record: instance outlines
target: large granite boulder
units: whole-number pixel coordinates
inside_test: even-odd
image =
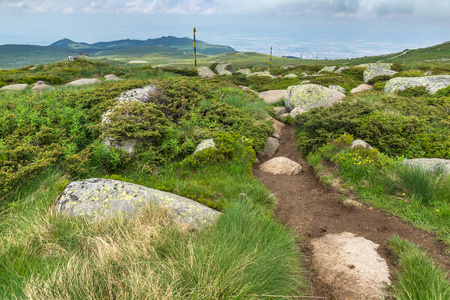
[[[313,246],[313,265],[319,279],[328,285],[332,286],[333,292],[337,299],[342,299],[357,300],[355,299],[375,300],[384,299],[388,294],[385,289],[391,284],[389,268],[385,260],[376,251],[379,245],[362,237],[358,237],[352,233],[346,232],[341,233],[329,234],[320,238],[313,239],[311,243]]]
[[[264,159],[266,158],[270,158],[275,154],[279,147],[279,141],[277,138],[273,137],[268,137],[266,141],[265,140],[264,148],[259,155],[260,157]]]
[[[378,65],[366,68],[363,74],[364,78],[364,83],[368,83],[369,82],[376,77],[380,76],[387,77],[391,77],[396,74],[398,73],[398,72],[388,69],[382,66]]]
[[[67,185],[55,206],[56,210],[64,214],[71,216],[82,216],[90,219],[97,218],[103,219],[119,213],[129,216],[136,214],[139,208],[148,203],[154,204],[159,206],[166,210],[173,220],[181,224],[185,224],[194,228],[201,229],[213,225],[221,213],[190,199],[173,194],[130,183],[107,179],[93,178],[74,182]]]
[[[440,89],[450,86],[450,75],[436,75],[438,76],[416,77],[399,77],[391,79],[386,83],[384,91],[385,93],[389,93],[401,91],[405,90],[406,88],[423,86],[427,89],[430,94],[434,94]]]
[[[252,72],[248,69],[241,69],[235,72],[237,73],[247,75],[251,74]]]
[[[341,71],[347,70],[345,69],[350,69],[350,67],[348,66],[345,66],[341,67],[334,72],[335,73],[339,74],[343,72]]]
[[[287,89],[285,100],[286,109],[290,111],[299,106],[303,111],[308,111],[313,108],[320,107],[329,107],[336,103],[341,101],[345,98],[344,94],[335,90],[328,88],[315,84],[305,84],[301,85],[291,86]]]
[[[420,158],[416,159],[404,159],[401,163],[402,165],[411,166],[415,166],[420,167],[426,170],[431,172],[436,173],[440,170],[445,174],[450,174],[450,160],[446,159],[430,158]]]
[[[27,84],[15,84],[11,85],[3,86],[0,90],[17,91],[21,91],[26,89],[30,86]]]
[[[236,73],[235,69],[234,68],[231,64],[227,63],[229,64],[220,64],[216,65],[215,69],[218,74],[219,74],[223,71],[228,71],[232,74]]]
[[[302,166],[299,164],[285,157],[276,157],[274,158],[269,160],[259,166],[259,169],[264,172],[273,174],[274,175],[294,175],[298,174],[303,171],[302,170]]]
[[[350,91],[351,94],[358,93],[362,92],[369,91],[373,90],[373,86],[371,85],[366,84],[363,84],[359,85],[359,86],[355,88]]]
[[[88,85],[100,83],[102,82],[99,79],[95,78],[88,78],[86,79],[79,79],[66,84],[68,86],[77,86]]]
[[[327,72],[334,72],[336,70],[336,66],[326,66],[322,68],[318,73]]]
[[[268,77],[272,79],[273,79],[277,78],[269,73],[270,72],[264,71],[266,72],[255,72],[247,75],[246,78],[253,77],[253,76],[262,77]]]
[[[199,67],[198,70],[198,75],[204,78],[211,78],[215,76],[215,74],[209,67],[203,66],[205,67]]]
[[[392,65],[392,63],[364,63],[366,64],[361,64],[356,66],[356,67],[363,68],[368,68],[372,67],[377,66],[387,69],[391,69]]]
[[[286,94],[286,90],[268,90],[270,91],[266,91],[259,93],[259,97],[263,99],[266,103],[271,104],[275,103],[280,102],[282,98],[284,98]]]

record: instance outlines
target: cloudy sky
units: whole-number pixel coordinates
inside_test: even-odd
[[[275,55],[295,55],[299,57],[301,52],[305,58],[343,58],[394,52],[433,45],[450,40],[450,0],[185,0],[105,0],[101,1],[83,0],[0,0],[0,44],[25,44],[48,45],[62,38],[67,38],[80,42],[93,42],[123,39],[145,39],[171,35],[179,37],[192,37],[192,28],[196,26],[198,39],[211,43],[230,45],[241,51],[255,51],[265,53],[273,46]]]

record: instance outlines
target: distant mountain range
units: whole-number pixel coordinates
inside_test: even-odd
[[[99,42],[90,44],[83,42],[76,42],[66,38],[60,40],[48,46],[24,45],[0,45],[0,68],[15,68],[28,65],[37,64],[44,64],[63,59],[69,55],[73,56],[82,53],[93,57],[115,55],[122,55],[139,56],[155,54],[180,58],[193,57],[193,39],[187,38],[179,38],[172,36],[168,36],[154,39],[140,40],[134,40],[128,39],[106,42]],[[216,55],[224,53],[237,52],[236,50],[228,46],[209,44],[205,42],[197,40],[196,43],[198,57],[205,56]]]

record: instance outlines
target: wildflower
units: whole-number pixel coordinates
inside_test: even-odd
[[[401,194],[404,196],[407,194],[405,193]]]
[[[439,209],[436,209],[436,212],[439,212]]]

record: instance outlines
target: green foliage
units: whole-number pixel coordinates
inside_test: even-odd
[[[377,76],[371,79],[367,82],[367,84],[371,84],[372,85],[378,82],[386,82],[391,79],[391,76],[383,75],[379,75],[381,76]]]
[[[321,85],[327,87],[330,85],[338,85],[349,91],[354,88],[358,86],[362,83],[358,78],[355,78],[354,74],[348,75],[346,73],[338,74],[331,73],[324,76],[316,77],[310,79],[310,83],[315,84]]]
[[[421,86],[417,87],[410,87],[400,91],[396,91],[399,96],[406,97],[420,97],[427,96],[429,93],[425,86]]]
[[[26,77],[19,79],[17,83],[21,83],[32,84],[36,83],[38,81],[43,81],[48,83],[52,85],[56,85],[61,84],[64,82],[64,79],[58,76],[50,75],[37,75],[33,76]]]
[[[384,91],[385,86],[387,82],[388,81],[380,81],[375,83],[374,82],[373,88],[374,90],[379,91]]]
[[[397,73],[392,77],[422,77],[424,76],[422,71],[418,70],[411,69],[413,70],[402,71]]]
[[[448,178],[441,172],[437,173],[433,173],[419,166],[413,166],[407,165],[405,166],[399,165],[391,175],[394,184],[396,184],[399,189],[413,201],[417,201],[421,204],[427,206],[439,202],[439,196],[450,196],[448,186],[447,188]],[[441,199],[450,203],[449,198],[443,198]]]
[[[365,68],[357,67],[353,67],[349,69],[342,70],[342,74],[349,76],[360,82],[363,82],[364,78],[364,74]]]
[[[198,74],[195,70],[186,68],[182,68],[166,67],[161,67],[160,69],[163,71],[181,75],[184,76],[191,76],[189,77],[197,76]]]
[[[441,268],[437,267],[433,261],[427,256],[426,252],[409,242],[400,238],[399,236],[395,235],[388,241],[390,246],[398,260],[400,271],[397,276],[397,280],[394,286],[393,298],[398,299],[421,300],[434,299],[439,299],[441,300],[450,298],[450,283],[446,277],[445,273]]]

